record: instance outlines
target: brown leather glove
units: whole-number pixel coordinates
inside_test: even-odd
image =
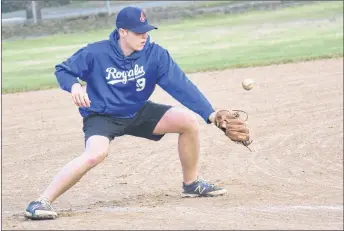
[[[231,110],[233,111],[225,110],[220,110],[216,112],[214,122],[215,125],[224,132],[227,137],[229,137],[232,141],[243,144],[245,146],[251,151],[251,149],[247,147],[252,143],[252,140],[250,139],[249,130],[247,126],[246,122],[248,118],[247,113],[243,111],[237,110]],[[240,117],[240,112],[244,113],[246,114],[246,118],[245,119],[241,118]]]

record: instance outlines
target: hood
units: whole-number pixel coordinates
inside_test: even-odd
[[[126,57],[123,53],[118,43],[119,38],[119,34],[117,29],[115,29],[110,35],[109,37],[110,43],[114,50],[116,56],[122,60],[133,61],[144,55],[148,48],[149,48],[150,42],[150,36],[148,36],[147,40],[144,47],[141,51],[134,51],[131,55]]]

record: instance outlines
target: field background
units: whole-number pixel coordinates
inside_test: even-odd
[[[92,31],[13,40],[9,39],[2,42],[2,103],[3,107],[2,136],[2,174],[3,188],[2,221],[4,229],[201,229],[343,229],[343,6],[343,1],[328,1],[268,11],[255,11],[238,14],[208,13],[186,19],[158,23],[159,30],[151,32],[152,39],[169,50],[172,56],[216,107],[239,108],[248,112],[254,138],[253,153],[229,141],[215,128],[203,123],[201,119],[201,176],[228,188],[229,194],[219,198],[180,199],[181,174],[176,147],[177,135],[167,135],[162,142],[156,143],[132,137],[121,137],[113,142],[109,156],[103,164],[90,172],[73,188],[53,203],[60,217],[53,221],[34,222],[25,220],[22,215],[29,201],[35,199],[61,167],[83,150],[82,121],[68,94],[60,90],[53,74],[55,65],[61,62],[87,43],[108,38],[113,27]],[[158,88],[152,97],[153,101],[181,105]],[[240,87],[242,79],[252,77],[257,83],[253,91],[247,92]]]
[[[266,11],[232,15],[203,15],[192,19],[182,20],[177,23],[158,25],[160,29],[151,33],[152,39],[168,49],[174,58],[186,72],[194,72],[221,69],[233,67],[239,67],[276,63],[334,57],[341,57],[343,53],[343,11],[341,7],[343,2],[320,2],[304,6],[281,9],[267,14]],[[50,88],[55,88],[57,84],[53,73],[55,65],[63,61],[84,45],[103,39],[107,39],[113,28],[83,33],[49,36],[37,39],[30,39],[15,41],[3,41],[3,93]]]

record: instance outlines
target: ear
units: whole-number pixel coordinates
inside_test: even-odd
[[[119,31],[120,37],[123,37],[127,35],[127,31],[124,29],[120,28]]]

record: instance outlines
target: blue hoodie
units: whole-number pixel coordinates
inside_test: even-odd
[[[184,73],[171,57],[168,51],[157,44],[150,42],[149,36],[143,50],[134,53],[129,56],[125,57],[121,49],[118,44],[119,35],[116,29],[110,35],[109,39],[91,43],[75,52],[72,56],[62,63],[55,66],[55,75],[61,88],[66,91],[71,92],[71,88],[74,83],[79,83],[78,78],[87,83],[87,93],[91,101],[90,108],[80,107],[79,112],[83,118],[93,113],[106,114],[116,117],[124,118],[133,117],[149,98],[153,92],[157,84],[179,102],[202,117],[207,123],[211,122],[207,119],[214,110],[211,105],[205,97],[193,83],[188,79]]]

